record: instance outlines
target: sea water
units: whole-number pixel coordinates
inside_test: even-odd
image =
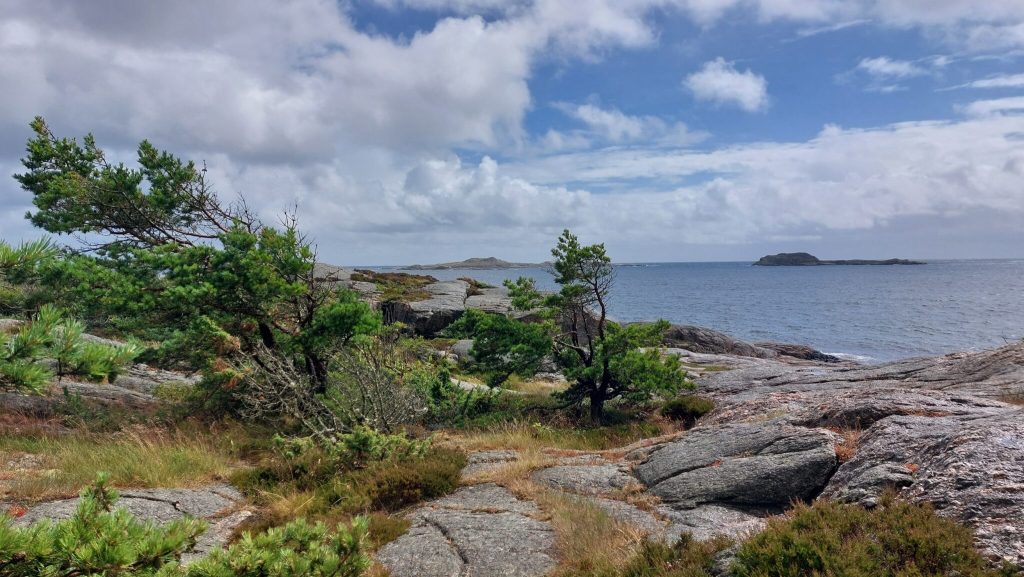
[[[807,344],[823,351],[878,362],[917,356],[995,347],[1024,337],[1024,260],[961,260],[953,261],[929,261],[926,265],[868,266],[760,267],[747,262],[618,264],[614,267],[615,281],[609,304],[611,316],[620,321],[665,319],[673,323],[698,325],[722,331],[742,340]],[[506,279],[527,276],[535,278],[539,289],[556,289],[553,274],[541,268],[523,269],[410,271],[444,280],[467,276],[498,286]]]

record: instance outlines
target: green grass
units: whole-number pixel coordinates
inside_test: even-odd
[[[10,493],[13,498],[30,500],[74,495],[94,481],[98,472],[107,472],[111,486],[143,488],[197,486],[228,475],[238,464],[227,448],[214,442],[213,437],[182,432],[142,431],[114,435],[68,434],[0,434],[0,463],[26,453],[39,456],[40,469],[11,476]]]

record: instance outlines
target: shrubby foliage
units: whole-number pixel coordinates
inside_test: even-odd
[[[244,534],[239,542],[223,550],[217,550],[185,568],[179,564],[180,557],[193,547],[207,526],[203,521],[184,518],[162,525],[138,520],[126,509],[116,508],[117,492],[107,488],[102,476],[95,485],[83,491],[79,506],[71,518],[56,523],[45,521],[26,527],[13,527],[10,518],[0,516],[0,573],[6,577],[120,576],[131,577],[359,577],[370,566],[370,560],[365,551],[367,520],[357,517],[350,526],[339,526],[332,532],[323,524],[310,524],[302,519],[257,535]]]
[[[692,427],[699,418],[713,410],[715,406],[714,402],[710,399],[694,395],[681,395],[667,401],[662,405],[661,410],[662,415],[674,420],[680,421],[687,427]]]
[[[889,575],[912,577],[936,577],[954,575],[966,577],[991,577],[1017,574],[1013,569],[1007,567],[1003,573],[990,569],[988,563],[975,549],[971,531],[953,521],[937,516],[930,504],[918,505],[896,500],[893,493],[883,495],[878,506],[869,510],[859,506],[820,501],[811,506],[799,505],[786,516],[770,520],[768,528],[740,546],[732,572],[738,577],[801,577],[805,576],[850,577]]]
[[[99,382],[113,380],[119,371],[141,352],[141,346],[133,342],[117,346],[83,340],[84,326],[79,322],[65,318],[62,312],[50,305],[44,305],[34,317],[9,336],[0,336],[0,387],[38,392],[48,385],[54,376],[73,375]],[[51,361],[53,366],[43,363],[44,359]]]
[[[26,528],[13,527],[9,518],[0,517],[0,574],[11,577],[54,577],[70,575],[121,575],[133,577],[149,577],[155,575],[174,575],[169,571],[160,572],[161,568],[175,563],[206,529],[205,522],[189,519],[181,519],[162,526],[137,520],[126,509],[114,508],[118,493],[106,487],[102,477],[95,485],[83,491],[79,506],[71,518],[58,522],[43,521]]]
[[[487,384],[492,387],[498,387],[514,374],[529,378],[536,373],[545,357],[551,353],[552,341],[546,326],[539,324],[527,324],[502,315],[470,309],[466,311],[458,320],[446,329],[445,334],[457,338],[472,338],[473,344],[470,353],[475,360],[474,367],[486,375]]]

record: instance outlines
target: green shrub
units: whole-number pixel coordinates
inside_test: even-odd
[[[666,401],[662,406],[661,411],[662,415],[671,419],[683,422],[686,427],[690,427],[694,425],[699,418],[713,410],[715,405],[712,400],[702,397],[694,395],[682,395]]]
[[[427,410],[424,420],[428,426],[437,426],[456,427],[464,425],[468,420],[490,412],[499,395],[497,391],[489,391],[465,390],[452,381],[450,372],[447,366],[422,368],[411,373],[408,377],[408,383],[424,402]]]
[[[446,495],[457,487],[461,471],[466,461],[463,452],[444,448],[432,448],[423,441],[397,440],[399,436],[376,434],[377,440],[363,434],[349,438],[350,445],[328,448],[302,440],[278,441],[274,453],[266,458],[259,466],[236,473],[232,479],[233,483],[256,500],[268,505],[281,496],[311,492],[311,500],[302,507],[306,514],[338,517],[378,511],[394,511],[421,501]]]
[[[114,346],[83,340],[83,326],[80,322],[65,318],[60,310],[50,305],[44,305],[32,320],[23,324],[16,333],[0,341],[0,386],[37,392],[41,391],[55,375],[74,375],[97,381],[109,381],[115,378],[122,367],[130,362],[142,351],[142,347],[134,342]],[[53,359],[56,364],[56,371],[41,363],[42,359]]]
[[[461,471],[466,463],[465,454],[451,449],[435,448],[424,456],[397,460],[376,462],[363,469],[343,475],[325,488],[324,495],[327,501],[340,504],[348,512],[364,512],[373,510],[396,511],[423,501],[444,496],[457,488]]]
[[[323,523],[311,524],[302,519],[255,535],[245,532],[240,541],[223,550],[215,550],[208,556],[177,572],[167,572],[166,576],[205,577],[359,577],[369,568],[371,561],[365,550],[369,522],[364,518],[356,518],[349,527],[339,526],[331,533]]]
[[[206,527],[205,522],[184,518],[163,525],[137,520],[126,509],[113,507],[118,493],[105,487],[105,478],[101,477],[95,485],[83,491],[77,510],[69,519],[55,523],[44,521],[25,528],[12,526],[10,518],[0,516],[0,573],[6,577],[68,576],[79,575],[149,577],[165,566],[176,562],[180,555],[192,546]]]
[[[985,560],[975,549],[971,531],[955,522],[937,516],[930,505],[918,505],[897,501],[891,493],[883,496],[878,507],[869,510],[859,506],[819,501],[813,506],[799,505],[788,515],[770,521],[767,529],[741,546],[732,570],[737,577],[868,577],[887,575],[903,577],[935,577],[955,575],[961,577],[992,577],[1001,574],[989,568]]]
[[[67,577],[71,576],[126,577],[359,577],[370,567],[370,560],[365,551],[368,531],[368,520],[357,516],[348,527],[340,525],[332,532],[322,523],[311,524],[302,519],[257,535],[243,534],[239,542],[225,549],[218,549],[187,567],[178,565],[181,555],[191,549],[207,526],[204,521],[184,518],[164,524],[138,520],[126,509],[113,507],[119,494],[105,487],[105,479],[101,476],[94,485],[83,492],[79,506],[71,518],[58,522],[43,521],[27,527],[14,527],[8,517],[0,515],[0,575],[7,577]]]
[[[445,334],[457,338],[473,338],[473,344],[470,352],[473,359],[472,366],[484,375],[489,386],[498,387],[514,374],[525,377],[535,375],[543,360],[552,350],[552,340],[548,333],[549,329],[546,325],[525,323],[502,315],[470,309],[445,330]]]

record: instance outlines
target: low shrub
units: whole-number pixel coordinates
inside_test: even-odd
[[[864,577],[886,575],[913,577],[935,577],[955,575],[962,577],[993,577],[1012,573],[993,570],[975,548],[971,531],[953,521],[937,516],[930,505],[917,505],[896,500],[891,492],[881,498],[878,506],[870,510],[859,506],[820,501],[811,506],[799,505],[787,515],[770,521],[767,529],[740,546],[733,569],[735,577]]]
[[[275,451],[256,467],[238,472],[232,478],[233,483],[260,503],[268,507],[269,517],[264,525],[276,525],[300,514],[318,518],[336,519],[377,511],[395,511],[422,501],[442,496],[457,488],[461,470],[466,463],[465,454],[452,449],[432,447],[421,441],[395,442],[394,446],[382,450],[375,442],[357,441],[355,454],[351,448],[328,449],[312,444],[279,441]],[[390,435],[376,435],[380,437],[398,437]]]
[[[258,534],[247,533],[236,543],[225,549],[214,550],[206,557],[182,569],[162,573],[157,577],[361,577],[370,566],[371,561],[365,550],[369,524],[365,518],[355,518],[349,527],[339,525],[333,532],[321,523],[312,524],[302,519]]]
[[[457,488],[461,471],[466,463],[465,454],[452,449],[436,448],[421,457],[375,462],[365,468],[343,475],[325,487],[320,496],[328,502],[349,512],[396,511],[420,502],[444,496]]]
[[[126,509],[113,507],[119,494],[105,487],[105,479],[101,477],[94,486],[83,491],[80,504],[71,518],[55,523],[44,521],[28,527],[13,527],[9,518],[0,516],[0,573],[5,577],[74,576],[167,577],[360,577],[369,568],[371,561],[365,551],[368,531],[368,520],[356,517],[348,527],[341,525],[331,532],[323,523],[311,523],[300,519],[278,528],[271,528],[259,534],[244,533],[238,542],[225,549],[215,549],[206,557],[183,568],[179,563],[181,555],[191,549],[207,527],[205,522],[185,517],[162,525],[137,519]]]
[[[687,427],[692,427],[699,418],[713,410],[715,406],[714,402],[709,399],[695,395],[681,395],[667,401],[661,406],[661,413],[666,417],[681,422]]]
[[[105,487],[105,477],[100,477],[93,486],[83,490],[78,508],[70,518],[56,523],[45,521],[26,527],[14,527],[8,517],[0,516],[0,573],[6,577],[25,577],[87,575],[147,577],[158,574],[175,575],[160,569],[175,563],[206,529],[205,522],[185,518],[162,525],[140,521],[124,508],[113,508],[118,493]]]
[[[0,388],[41,392],[55,376],[72,375],[99,382],[112,381],[121,369],[142,352],[142,346],[134,342],[114,346],[86,340],[83,336],[84,325],[77,321],[66,318],[60,310],[50,305],[44,305],[32,319],[20,326],[16,332],[8,336],[0,335]],[[52,361],[49,365],[44,359]]]

